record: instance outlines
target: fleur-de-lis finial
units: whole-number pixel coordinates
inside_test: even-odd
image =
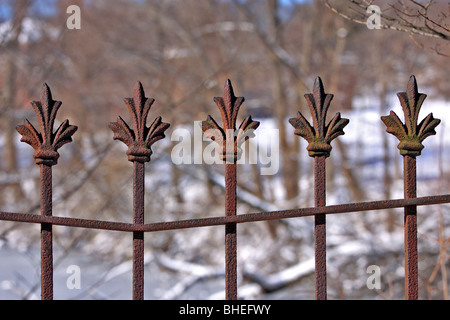
[[[257,121],[253,121],[251,116],[247,116],[240,125],[238,129],[236,129],[236,123],[237,117],[240,107],[244,101],[244,97],[236,97],[230,80],[227,80],[223,92],[223,97],[215,97],[214,100],[220,110],[223,123],[223,128],[219,126],[215,120],[210,116],[208,116],[206,121],[201,121],[202,129],[206,136],[216,142],[220,147],[219,152],[222,161],[233,162],[240,158],[242,151],[240,147],[245,141],[254,136],[253,131],[261,124]]]
[[[387,127],[387,132],[392,134],[398,138],[400,142],[398,146],[401,155],[419,156],[424,147],[422,143],[428,136],[437,134],[436,133],[435,129],[441,121],[440,119],[434,119],[432,112],[417,125],[420,109],[427,95],[422,93],[419,93],[415,76],[413,74],[409,80],[406,92],[400,92],[397,94],[401,104],[405,117],[405,123],[404,125],[395,112],[392,110],[388,116],[382,116],[381,119]]]
[[[313,126],[311,126],[304,116],[299,111],[296,118],[291,118],[289,121],[295,129],[295,134],[305,138],[309,144],[307,148],[311,157],[320,156],[329,156],[332,149],[330,143],[337,137],[344,134],[343,128],[350,122],[347,118],[341,118],[339,111],[330,122],[326,126],[326,116],[330,103],[333,98],[333,94],[326,94],[323,85],[321,78],[317,77],[314,84],[313,93],[305,94],[308,106],[311,112],[313,121]]]
[[[57,112],[63,102],[53,100],[50,89],[46,83],[44,83],[41,93],[40,101],[32,101],[31,103],[38,118],[39,125],[41,132],[38,132],[32,124],[25,118],[25,124],[16,126],[16,130],[22,135],[21,141],[27,143],[32,146],[35,150],[34,156],[36,164],[42,164],[50,166],[55,165],[59,157],[58,149],[63,145],[72,141],[72,136],[77,129],[77,126],[70,125],[68,120],[63,121],[54,134],[53,128]]]
[[[162,122],[162,118],[159,115],[148,128],[146,125],[146,120],[151,107],[155,100],[154,99],[145,97],[145,94],[141,82],[137,82],[134,91],[134,98],[125,98],[124,101],[127,106],[132,118],[133,129],[131,129],[123,119],[119,116],[116,122],[111,122],[108,127],[113,131],[115,140],[120,140],[128,146],[128,149],[126,153],[129,161],[148,162],[152,154],[151,146],[157,141],[165,137],[164,131],[170,126],[170,124]]]

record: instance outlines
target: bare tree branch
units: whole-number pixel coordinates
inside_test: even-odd
[[[408,33],[411,37],[415,35],[426,37],[446,42],[450,41],[450,30],[448,17],[443,10],[445,3],[443,2],[430,1],[426,3],[422,3],[414,0],[399,0],[391,4],[387,3],[387,7],[381,9],[380,16],[380,28]],[[368,17],[367,12],[370,5],[372,5],[372,1],[358,0],[347,0],[345,6],[339,1],[339,5],[331,0],[322,0],[325,6],[335,13],[344,18],[359,24],[367,24]],[[444,55],[440,50],[433,49],[434,52]],[[357,13],[352,15],[352,11]],[[414,40],[416,44],[418,40]]]

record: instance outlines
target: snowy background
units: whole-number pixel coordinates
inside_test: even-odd
[[[333,150],[327,161],[327,205],[403,198],[403,164],[395,137],[386,133],[380,118],[393,110],[404,119],[396,93],[405,90],[410,74],[416,75],[420,91],[428,94],[420,113],[420,121],[429,113],[442,120],[435,135],[424,140],[425,148],[417,161],[418,196],[449,194],[450,108],[449,56],[444,56],[445,42],[389,30],[374,31],[340,17],[323,5],[323,1],[121,0],[95,1],[71,0],[0,0],[0,211],[39,214],[39,167],[34,164],[32,147],[22,142],[14,127],[26,118],[38,125],[29,101],[38,99],[44,81],[51,87],[54,99],[63,101],[55,126],[65,119],[79,127],[71,143],[61,147],[58,165],[53,167],[53,212],[55,216],[126,222],[132,222],[132,164],[127,161],[125,145],[115,140],[107,125],[119,115],[129,122],[129,116],[122,98],[131,96],[135,81],[142,81],[147,95],[156,99],[148,123],[161,114],[163,121],[172,123],[166,138],[153,145],[152,161],[146,165],[145,223],[220,216],[224,214],[223,165],[175,164],[171,161],[171,133],[179,127],[194,131],[194,121],[205,120],[208,113],[220,122],[219,112],[212,99],[221,95],[226,78],[231,80],[237,96],[246,96],[240,114],[261,122],[251,143],[264,147],[279,129],[279,171],[274,175],[260,175],[264,163],[238,165],[238,214],[313,206],[313,159],[307,156],[306,142],[297,136],[287,120],[300,111],[310,119],[303,95],[311,91],[315,76],[323,78],[326,93],[335,93],[327,119],[337,112],[350,120],[343,135],[332,142]],[[332,215],[327,216],[327,273],[329,299],[404,299],[403,208]],[[314,299],[314,274],[313,217],[238,224],[238,297],[244,299]],[[145,299],[224,299],[224,226],[145,233]],[[130,299],[132,295],[132,234],[55,226],[54,233],[54,299]],[[40,225],[0,221],[0,299],[40,299]],[[450,204],[418,207],[419,299],[447,299],[449,282]],[[74,3],[81,7],[81,30],[66,29],[66,8]],[[368,266],[380,267],[380,290],[367,288]],[[67,285],[72,264],[81,268],[81,288],[71,290]]]
[[[402,209],[394,209],[391,213],[376,211],[331,215],[327,216],[327,262],[329,299],[402,299],[404,275]],[[238,225],[238,249],[239,297],[245,299],[313,299],[314,293],[313,217],[279,220]],[[146,234],[145,297],[149,299],[224,299],[224,277],[223,226]],[[55,298],[60,299],[128,299],[131,295],[131,235],[126,233],[85,230],[70,230],[64,227],[55,227]],[[357,99],[359,108],[342,114],[350,120],[341,139],[349,146],[349,163],[356,168],[353,172],[364,185],[368,200],[383,200],[382,169],[380,143],[382,124],[375,108],[370,108],[370,99]],[[28,226],[12,230],[1,242],[1,270],[0,297],[4,299],[39,298],[39,269],[40,261],[38,241],[39,226]],[[171,189],[165,186],[170,159],[168,155],[153,160],[147,168],[146,183],[149,207],[160,196],[161,213],[157,217],[149,216],[146,222],[169,221],[199,217],[220,216],[224,210],[221,203],[208,213],[201,209],[205,192],[199,165],[184,165],[191,175],[183,183],[187,185],[182,208],[170,195]],[[445,134],[450,104],[444,101],[427,100],[421,111],[421,119],[430,112],[442,121],[436,135],[426,140],[424,152],[417,160],[418,196],[442,194],[440,171],[447,172],[450,141]],[[439,227],[443,234],[448,234],[450,227],[449,205],[418,207],[419,239],[419,269],[422,298],[427,296],[426,283],[437,283],[426,278],[437,265],[439,254]],[[253,212],[248,205],[265,210],[289,209],[308,202],[311,207],[312,174],[306,173],[299,182],[301,191],[298,198],[287,203],[281,199],[271,203],[261,200],[242,190],[238,194],[239,199],[238,214]],[[391,167],[396,178],[392,183],[392,199],[402,198],[403,191],[402,175],[393,171],[402,169],[402,159],[396,147],[396,137],[389,139],[392,161],[397,163]],[[346,203],[351,197],[347,194],[345,180],[336,172],[333,189],[327,195],[327,205]],[[75,194],[63,204],[58,201],[58,192],[55,192],[56,203],[55,212],[60,216],[70,216],[84,208]],[[66,269],[71,265],[78,265],[81,271],[81,290],[68,290],[66,283],[70,275]],[[380,290],[367,289],[366,282],[371,273],[366,271],[370,265],[380,266],[382,286]],[[262,121],[255,138],[257,143],[265,143],[264,132],[275,128],[271,119],[258,119]],[[275,196],[280,188],[277,176],[269,176],[270,187]],[[37,197],[36,186],[24,183],[24,190],[29,197]],[[210,173],[218,188],[223,187],[223,175]],[[17,147],[31,158],[32,150],[24,143]],[[392,95],[392,110],[401,114],[396,97]],[[238,180],[245,176],[246,164],[238,168]],[[313,161],[305,153],[301,161],[310,166]],[[131,194],[131,180],[122,188]],[[14,223],[2,222],[3,231]],[[28,174],[38,176],[38,170],[34,169]],[[76,243],[66,243],[67,237]],[[163,249],[169,239],[169,249]],[[393,230],[389,231],[389,224],[393,224]],[[302,140],[302,149],[307,146]]]

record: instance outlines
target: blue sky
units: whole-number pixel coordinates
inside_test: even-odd
[[[32,6],[32,10],[35,12],[45,16],[55,14],[56,12],[55,6],[52,4],[55,4],[57,0],[34,0]],[[7,19],[11,16],[12,11],[11,6],[14,0],[0,0],[0,21]],[[289,5],[295,3],[299,3],[313,1],[311,0],[280,0],[282,4]]]
[[[56,13],[55,7],[53,4],[58,0],[33,0],[31,10],[44,16],[49,15]],[[12,6],[11,6],[14,0],[0,0],[0,21],[3,20],[7,19],[11,16],[12,12]]]

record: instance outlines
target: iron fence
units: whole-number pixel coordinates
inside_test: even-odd
[[[206,135],[219,144],[220,155],[225,167],[225,216],[154,223],[144,223],[144,185],[145,163],[150,161],[153,143],[164,138],[168,125],[158,116],[148,128],[146,123],[147,117],[154,100],[146,97],[141,82],[136,85],[133,97],[124,99],[133,122],[131,127],[119,116],[117,120],[109,125],[114,134],[114,139],[121,141],[127,145],[128,160],[133,162],[133,223],[128,223],[52,216],[52,166],[57,164],[59,156],[58,149],[63,145],[72,141],[72,136],[78,129],[66,120],[54,131],[53,126],[61,102],[53,100],[49,87],[44,83],[40,100],[31,102],[39,121],[39,131],[27,120],[16,128],[22,136],[21,141],[30,144],[35,150],[34,157],[36,165],[40,165],[41,215],[0,212],[0,220],[41,224],[41,300],[53,300],[53,252],[52,229],[54,225],[72,227],[119,231],[133,233],[133,299],[144,299],[144,233],[151,232],[223,225],[225,229],[225,279],[226,299],[233,300],[238,298],[237,277],[237,224],[260,221],[314,216],[315,286],[315,298],[321,300],[327,299],[326,240],[326,215],[350,212],[358,212],[396,208],[404,208],[405,282],[405,299],[418,300],[417,206],[450,203],[450,194],[421,197],[417,197],[416,159],[424,147],[422,143],[425,138],[436,133],[434,129],[441,122],[430,114],[418,123],[419,112],[426,95],[419,93],[415,77],[411,75],[406,92],[397,93],[405,116],[404,124],[394,112],[380,118],[387,127],[387,132],[396,136],[399,140],[398,148],[404,160],[404,198],[400,199],[331,205],[326,206],[326,158],[330,156],[332,140],[343,134],[343,129],[350,122],[338,113],[327,123],[326,117],[333,95],[325,92],[320,77],[315,80],[313,93],[305,95],[312,117],[312,126],[301,113],[288,121],[295,129],[295,134],[307,139],[309,156],[314,157],[314,207],[275,211],[240,214],[236,211],[237,198],[236,194],[237,184],[236,164],[241,152],[241,144],[251,137],[259,123],[248,116],[237,129],[236,122],[238,111],[245,98],[235,96],[230,80],[225,84],[223,97],[213,98],[220,110],[223,123],[221,128],[210,115],[202,124],[202,129]]]

